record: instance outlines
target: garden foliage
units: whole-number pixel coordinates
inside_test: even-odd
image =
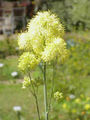
[[[67,46],[70,51],[70,55],[68,60],[63,64],[60,64],[60,65],[56,67],[56,78],[57,78],[56,80],[58,84],[56,85],[58,85],[56,89],[58,88],[63,89],[61,90],[65,93],[63,94],[70,94],[68,93],[75,94],[77,96],[79,96],[82,92],[83,94],[87,91],[85,91],[87,86],[86,87],[84,79],[88,77],[89,77],[90,73],[89,70],[90,72],[90,66],[89,68],[90,61],[89,63],[90,59],[90,54],[89,47],[90,49],[90,44],[89,40],[85,41],[81,40],[76,41],[74,40],[67,40],[67,45],[69,46]],[[83,87],[80,87],[81,86]]]
[[[74,29],[79,29],[77,30],[82,29],[80,30],[90,29],[90,13],[89,15],[90,11],[90,1],[88,0],[54,0],[56,1],[51,0],[53,1],[49,3],[51,7],[50,8],[51,10],[57,13],[60,18],[62,18],[63,21],[62,22],[64,21],[64,23],[67,29],[68,30],[72,31]]]

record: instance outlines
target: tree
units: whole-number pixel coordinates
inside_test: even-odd
[[[62,23],[64,20],[65,28],[68,30],[72,30],[74,26],[75,27],[77,28],[75,29],[81,29],[79,28],[83,29],[83,30],[88,28],[89,30],[90,28],[90,0],[62,0],[58,1],[59,0],[51,2],[50,1],[51,7],[50,9],[58,14],[59,17],[63,19]]]
[[[35,10],[36,12],[40,10],[47,10],[48,8],[47,0],[35,0],[35,5],[36,3]]]

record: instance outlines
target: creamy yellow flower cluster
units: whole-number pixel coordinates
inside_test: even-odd
[[[58,101],[62,99],[63,97],[63,93],[61,93],[58,91],[54,93],[54,98]]]
[[[27,31],[19,35],[18,40],[19,48],[27,52],[25,53],[21,56],[19,62],[20,60],[19,69],[20,67],[22,71],[26,71],[27,70],[32,69],[41,61],[45,62],[49,62],[53,60],[57,57],[59,57],[60,60],[64,60],[67,56],[68,54],[68,50],[66,48],[66,44],[62,37],[63,37],[64,33],[64,29],[62,25],[56,15],[52,14],[50,11],[47,11],[43,12],[38,12],[36,16],[32,19],[30,21],[27,26]]]
[[[23,88],[29,87],[31,84],[30,78],[26,76],[25,78],[24,76]]]
[[[64,60],[64,59],[67,55],[67,53],[66,44],[62,38],[55,38],[53,42],[48,44],[45,48],[43,52],[42,53],[42,57],[43,61],[47,62],[52,60],[56,57],[58,57],[63,60]]]
[[[30,81],[30,78],[26,76],[24,77],[23,88],[26,88],[33,84],[35,84],[35,82],[32,78]]]
[[[20,56],[19,63],[18,67],[22,70],[20,71],[27,72],[35,68],[35,65],[36,67],[39,62],[38,58],[37,60],[35,56],[35,55],[29,52],[24,52],[26,53],[22,53],[24,54]]]

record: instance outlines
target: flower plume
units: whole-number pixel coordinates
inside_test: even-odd
[[[28,69],[32,69],[36,66],[35,65],[39,64],[40,61],[47,62],[49,62],[53,60],[57,57],[61,58],[60,59],[60,60],[64,60],[68,54],[68,50],[66,48],[66,44],[64,40],[63,39],[64,32],[64,28],[60,21],[57,17],[57,16],[53,14],[49,11],[44,11],[46,12],[38,12],[36,16],[30,20],[27,26],[27,31],[24,31],[26,32],[20,34],[18,38],[18,42],[19,46],[20,49],[24,49],[27,53],[23,53],[25,54],[21,56],[19,60],[20,61],[19,66],[23,71]]]

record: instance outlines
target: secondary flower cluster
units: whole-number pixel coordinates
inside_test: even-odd
[[[38,58],[37,60],[35,56],[35,55],[29,52],[24,52],[22,56],[21,54],[19,61],[20,61],[19,66],[19,68],[22,69],[20,70],[24,72],[24,71],[28,72],[28,70],[32,70],[39,62]]]
[[[35,81],[32,79],[30,81],[30,78],[26,76],[24,77],[23,88],[26,88],[30,86],[31,84],[36,85]]]
[[[62,99],[63,97],[63,93],[60,93],[58,90],[55,94],[54,92],[54,98],[58,101]]]
[[[55,58],[59,58],[60,61],[62,61],[66,58],[68,54],[68,50],[66,48],[66,44],[62,37],[63,37],[64,33],[64,29],[62,25],[56,15],[52,14],[51,13],[50,11],[47,11],[43,12],[38,12],[36,16],[32,19],[30,21],[27,26],[27,31],[24,32],[19,35],[18,40],[19,48],[24,50],[26,52],[20,57],[19,62],[19,67],[22,71],[26,72],[25,71],[34,69],[36,65],[38,65],[41,61],[45,62],[49,62],[55,59]]]

